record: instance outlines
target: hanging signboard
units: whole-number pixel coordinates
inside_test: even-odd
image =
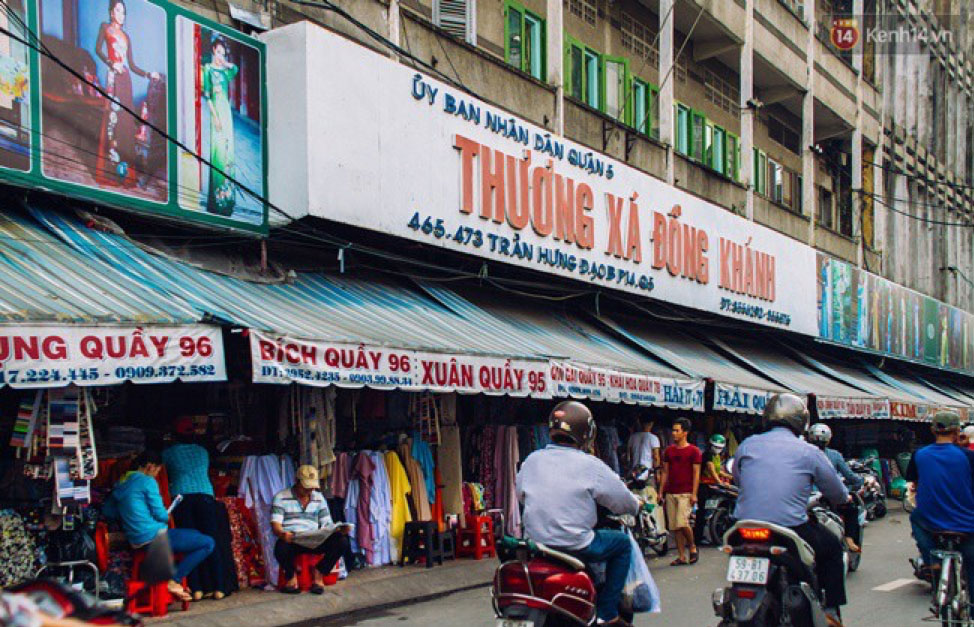
[[[261,42],[162,0],[91,1],[87,0],[8,0],[0,16],[0,26],[11,33],[0,38],[0,181],[52,190],[128,210],[151,213],[182,222],[193,222],[257,233],[267,232],[265,48]],[[178,150],[170,138],[176,138],[191,151]]]
[[[891,418],[890,409],[890,402],[886,399],[869,399],[816,396],[816,407],[820,419],[887,419]]]
[[[583,281],[601,289],[613,289],[773,327],[814,335],[814,251],[808,246],[542,128],[305,21],[264,34],[270,55],[269,83],[275,114],[269,125],[276,140],[271,176],[274,201],[297,212],[407,238],[438,247]],[[319,62],[328,58],[329,72],[293,71]]]
[[[737,413],[761,414],[770,398],[775,392],[738,386],[722,383],[715,383],[713,409]]]
[[[221,328],[199,325],[193,326],[110,327],[67,326],[63,327],[33,326],[0,327],[0,387],[7,385],[16,388],[50,388],[70,385],[95,386],[118,384],[128,381],[136,383],[199,382],[226,381],[226,371]]]
[[[284,384],[297,383],[314,386],[336,386],[350,388],[400,389],[410,391],[454,392],[551,398],[546,362],[483,356],[456,355],[331,342],[276,338],[258,331],[250,330],[253,382]]]
[[[685,380],[617,371],[569,362],[551,360],[549,372],[552,396],[559,397],[584,398],[591,400],[662,407],[703,412],[705,382],[701,380]]]

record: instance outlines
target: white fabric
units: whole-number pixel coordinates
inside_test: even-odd
[[[639,431],[632,434],[628,441],[628,448],[631,466],[634,467],[641,465],[651,470],[655,468],[652,452],[655,449],[659,449],[661,445],[659,438],[654,434],[650,432]]]
[[[598,458],[576,449],[552,444],[527,456],[517,476],[516,486],[518,499],[524,504],[523,523],[527,537],[557,549],[580,550],[592,543],[597,518],[596,503],[615,513],[636,515],[640,503],[613,470]]]

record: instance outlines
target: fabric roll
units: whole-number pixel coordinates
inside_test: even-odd
[[[373,563],[374,558],[373,525],[371,504],[375,465],[367,453],[361,453],[355,458],[352,475],[358,481],[360,491],[355,509],[356,510],[357,524],[355,531],[356,539],[368,562]]]
[[[491,426],[487,426],[483,428],[481,443],[481,462],[479,478],[479,482],[484,488],[483,495],[484,505],[487,507],[492,507],[494,503],[494,480],[496,473],[496,469],[494,457],[497,429]]]
[[[396,452],[389,451],[384,454],[385,467],[388,479],[391,500],[390,537],[391,560],[394,562],[398,561],[401,554],[405,523],[412,521],[408,498],[411,488],[409,478]]]
[[[463,514],[461,446],[460,441],[460,428],[455,424],[441,426],[441,442],[437,450],[437,464],[443,480],[443,502],[445,514]]]
[[[426,487],[426,482],[421,467],[411,455],[411,444],[408,439],[400,444],[398,452],[402,464],[406,470],[411,488],[410,499],[417,521],[428,521],[433,519]]]
[[[428,443],[422,439],[418,432],[412,433],[412,443],[410,451],[411,456],[416,460],[422,470],[426,485],[426,490],[430,504],[435,503],[435,497],[436,485],[434,477],[434,473],[435,467],[432,452]]]
[[[384,456],[377,452],[370,452],[369,456],[374,466],[374,472],[372,476],[372,491],[370,497],[370,509],[373,525],[373,559],[370,563],[374,566],[389,564],[392,560],[391,553],[391,538],[390,534],[391,520],[391,504],[392,500],[387,470]]]

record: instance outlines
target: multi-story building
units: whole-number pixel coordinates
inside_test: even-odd
[[[741,215],[903,285],[964,308],[974,307],[974,278],[971,274],[972,238],[968,210],[974,183],[971,43],[966,32],[973,12],[963,0],[720,0],[334,0],[330,2],[189,2],[195,10],[246,28],[267,27],[309,18],[388,53],[388,49],[349,21],[351,17],[473,93],[511,112]],[[834,19],[850,17],[858,32],[852,48],[844,51],[831,41]],[[332,4],[348,14],[314,5]]]

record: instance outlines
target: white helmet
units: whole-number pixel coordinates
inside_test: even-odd
[[[974,425],[969,425],[964,427],[962,431],[972,441],[974,441]]]
[[[817,423],[810,428],[806,439],[811,443],[822,448],[826,447],[829,443],[832,437],[832,432],[830,428],[823,423]]]

